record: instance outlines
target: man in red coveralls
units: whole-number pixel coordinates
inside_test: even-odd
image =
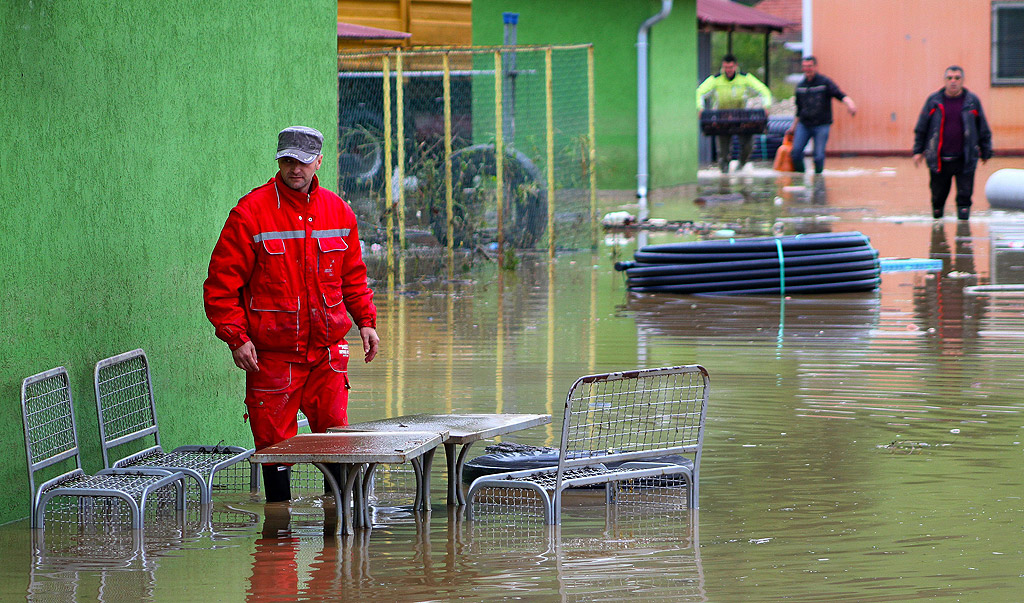
[[[372,291],[368,287],[353,210],[337,194],[320,187],[315,173],[322,164],[322,134],[313,128],[294,126],[280,131],[276,156],[280,171],[268,182],[245,195],[231,211],[213,251],[204,290],[205,309],[218,337],[228,344],[235,364],[246,372],[246,407],[257,450],[294,436],[297,431],[297,413],[301,408],[314,432],[325,432],[328,427],[347,424],[349,347],[344,338],[354,321],[358,328],[366,363],[376,356],[379,345]],[[291,499],[288,467],[264,464],[263,475],[268,503]]]

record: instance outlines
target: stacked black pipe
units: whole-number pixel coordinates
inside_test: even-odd
[[[645,246],[634,254],[635,262],[616,262],[615,269],[626,272],[628,289],[638,292],[664,292],[686,294],[711,293],[727,295],[742,294],[785,294],[831,293],[875,290],[880,282],[880,265],[877,252],[870,244],[868,237],[858,232],[845,232],[677,243]]]

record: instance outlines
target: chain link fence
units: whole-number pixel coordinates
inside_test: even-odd
[[[595,148],[593,138],[593,54],[591,45],[576,46],[427,48],[339,54],[339,186],[360,217],[362,239],[387,247],[388,253],[424,244],[455,249],[497,245],[500,259],[504,247],[549,250],[596,246]]]

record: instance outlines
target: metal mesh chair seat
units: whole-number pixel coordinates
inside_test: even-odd
[[[570,469],[566,469],[562,475],[563,487],[567,487],[603,483],[613,478],[617,480],[623,479],[623,473],[627,471],[637,472],[651,468],[646,464],[638,463],[632,467],[628,466],[620,466],[611,468],[601,465]],[[548,472],[519,477],[507,477],[509,482],[530,482],[548,491],[554,491],[558,486],[558,480],[557,467],[552,467]],[[692,463],[675,465],[665,465],[667,471],[659,474],[687,474],[692,472]]]
[[[117,490],[138,499],[155,481],[152,477],[162,477],[158,475],[150,475],[128,472],[117,472],[107,473],[102,471],[94,475],[88,475],[82,474],[49,486],[43,489],[44,493],[57,488],[69,488],[103,490]],[[165,471],[162,476],[171,475],[173,473]]]
[[[247,459],[252,452],[239,447],[217,447],[183,446],[168,452],[164,452],[158,449],[150,449],[114,462],[114,468],[156,467],[180,471],[195,482],[199,487],[201,504],[208,504],[212,501],[213,479],[215,473],[234,464]]]
[[[569,488],[604,485],[607,501],[613,502],[618,486],[663,488],[670,484],[685,485],[688,506],[697,509],[700,460],[709,388],[708,371],[697,365],[609,373],[581,377],[571,387],[567,396],[557,466],[508,472],[476,478],[469,488],[467,517],[473,519],[473,503],[479,494],[482,509],[492,510],[502,498],[522,507],[522,495],[509,492],[518,489],[532,491],[543,509],[546,523],[560,523],[561,492]]]
[[[216,472],[248,459],[255,450],[232,446],[182,446],[165,453],[161,447],[148,360],[142,348],[99,361],[94,370],[94,381],[102,444],[104,466],[117,468],[134,467],[153,467],[182,472],[198,484],[200,503],[206,505],[212,501],[213,479]],[[143,450],[134,452],[112,462],[110,456],[111,450],[134,443],[145,442],[147,437],[152,445]],[[256,490],[258,477],[256,465],[250,468],[250,490]]]
[[[51,499],[60,496],[84,498],[116,499],[124,502],[130,511],[132,528],[141,529],[145,507],[149,495],[165,488],[174,488],[176,509],[184,509],[184,478],[183,473],[157,469],[134,470],[106,469],[94,475],[85,474],[81,466],[69,381],[65,367],[58,367],[27,378],[22,383],[21,396],[30,487],[33,497],[31,524],[33,528],[43,528],[47,505]],[[67,469],[36,487],[37,472],[56,473],[62,468]]]

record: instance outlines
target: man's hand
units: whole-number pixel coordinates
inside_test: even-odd
[[[237,367],[248,372],[255,372],[259,370],[257,362],[257,355],[254,345],[251,341],[247,341],[241,346],[232,351],[233,360]]]
[[[380,339],[375,329],[367,326],[368,327],[360,327],[359,331],[362,343],[364,354],[364,362],[369,363],[374,359],[378,352]]]
[[[842,99],[842,101],[846,106],[851,116],[853,116],[856,114],[857,110],[856,106],[854,102],[850,97],[847,96]]]
[[[924,158],[923,154],[919,153],[918,154],[914,154],[912,158],[914,166],[919,167]]]

